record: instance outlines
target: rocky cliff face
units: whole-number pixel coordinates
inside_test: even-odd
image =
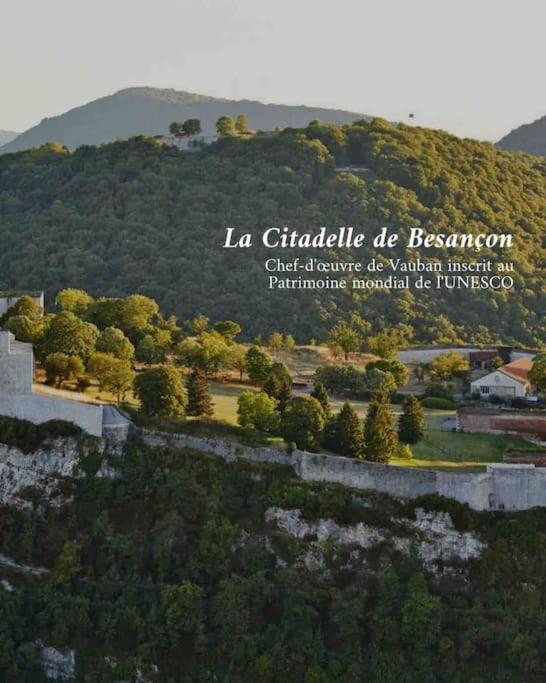
[[[47,499],[52,505],[60,505],[63,500],[63,482],[70,478],[81,476],[80,460],[94,450],[104,455],[106,446],[104,442],[99,441],[92,447],[83,445],[75,439],[58,439],[31,453],[25,453],[19,449],[0,444],[0,503],[22,507],[31,506],[28,496],[29,489],[33,488],[39,490],[41,497]],[[103,457],[96,476],[116,476]]]
[[[454,527],[450,515],[442,512],[428,512],[422,509],[416,509],[416,520],[402,520],[399,533],[361,523],[353,525],[341,525],[330,519],[320,519],[316,521],[305,521],[299,509],[269,508],[266,513],[266,522],[296,538],[308,541],[308,547],[302,555],[302,563],[309,569],[320,567],[324,544],[328,542],[338,546],[351,546],[356,549],[369,550],[382,544],[389,544],[395,551],[409,554],[414,547],[427,570],[437,573],[450,563],[457,564],[471,560],[480,556],[487,546],[475,534],[457,531]]]

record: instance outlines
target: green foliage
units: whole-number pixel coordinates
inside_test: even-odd
[[[131,360],[135,354],[135,349],[133,345],[125,335],[122,330],[114,327],[107,327],[100,333],[96,343],[96,351],[111,354],[117,358],[123,360]]]
[[[44,368],[46,372],[47,381],[52,384],[56,384],[57,388],[60,388],[63,382],[69,379],[78,377],[84,373],[84,366],[82,360],[77,356],[70,356],[64,353],[59,352],[49,354],[44,361]]]
[[[223,335],[215,331],[202,331],[197,338],[189,338],[182,341],[176,348],[176,354],[179,361],[184,365],[192,368],[201,370],[208,375],[213,374],[217,372],[228,364],[230,348],[228,343]]]
[[[365,449],[364,446],[364,440],[363,427],[357,413],[347,401],[338,414],[333,418],[334,423],[329,433],[329,438],[331,447],[335,452],[347,457],[356,458],[363,458]]]
[[[433,409],[446,410],[453,410],[456,408],[456,404],[452,400],[444,398],[438,397],[426,397],[421,400],[421,406],[425,408]]]
[[[271,369],[272,363],[271,359],[269,355],[256,346],[251,346],[246,353],[246,370],[250,380],[255,383],[259,384],[265,382]]]
[[[365,373],[360,370],[355,366],[351,365],[325,365],[317,368],[315,375],[315,382],[319,382],[330,392],[334,394],[347,394],[357,396],[367,390],[367,386]]]
[[[231,116],[224,115],[219,118],[216,123],[216,128],[218,136],[234,136],[236,133],[235,122]]]
[[[33,150],[1,157],[0,239],[4,247],[3,279],[6,286],[17,286],[24,270],[28,287],[45,288],[48,301],[66,282],[95,294],[120,295],[138,291],[156,299],[164,309],[185,317],[202,312],[213,320],[231,318],[243,326],[246,340],[275,331],[283,320],[283,331],[302,341],[325,338],[335,323],[357,313],[372,325],[364,335],[365,341],[402,322],[412,327],[417,341],[461,340],[474,342],[478,330],[508,344],[540,345],[544,332],[540,312],[546,309],[539,266],[543,257],[545,182],[542,161],[523,155],[500,152],[490,144],[460,139],[440,131],[375,123],[341,127],[314,125],[302,131],[291,130],[274,136],[234,136],[192,154],[140,137],[95,148],[86,146],[72,153]],[[325,292],[293,291],[288,298],[266,288],[262,268],[266,249],[257,243],[252,250],[222,249],[226,223],[251,232],[264,225],[316,226],[325,215],[329,225],[365,225],[370,236],[385,224],[400,235],[400,246],[388,251],[393,258],[406,257],[403,246],[411,226],[434,232],[459,231],[478,233],[502,231],[513,234],[516,246],[511,253],[516,281],[513,291],[455,290],[411,291],[339,290]],[[378,255],[368,242],[357,253],[328,254],[329,258],[368,260]],[[119,326],[134,344],[138,343],[117,320],[88,319],[100,327]],[[402,340],[374,339],[383,357]],[[418,255],[425,260],[445,259],[448,250],[424,250]],[[502,261],[504,254],[483,249],[479,256]],[[335,173],[335,165],[364,167],[362,171]],[[468,256],[457,248],[448,253],[456,262]]]
[[[101,388],[111,391],[116,394],[118,404],[132,386],[135,380],[135,373],[130,362],[126,360],[107,353],[97,352],[92,354],[89,360],[88,367],[89,372],[98,380]]]
[[[529,373],[529,380],[537,387],[540,392],[546,392],[546,353],[538,356],[534,359],[533,364]]]
[[[324,385],[319,381],[315,381],[313,388],[310,395],[314,398],[318,400],[321,405],[326,419],[330,418],[332,410],[329,398],[328,393]]]
[[[86,313],[89,307],[93,302],[93,298],[86,292],[80,289],[69,288],[60,291],[55,298],[55,304],[62,310],[74,313],[80,317],[83,317]]]
[[[29,453],[34,451],[41,447],[47,447],[47,443],[58,437],[78,437],[82,434],[82,430],[71,422],[67,422],[56,420],[49,421],[38,425],[24,420],[20,420],[4,416],[0,416],[0,443],[4,444],[11,447],[17,448],[25,453]]]
[[[263,391],[257,393],[246,390],[241,393],[238,399],[238,406],[237,411],[238,423],[241,427],[253,429],[272,434],[277,433],[279,429],[279,415],[277,411],[277,401],[272,397]]]
[[[396,360],[380,359],[382,360],[372,361],[366,364],[366,372],[368,372],[374,368],[386,373],[387,372],[391,374],[395,381],[397,390],[402,387],[408,382],[408,371],[406,365],[400,361]]]
[[[348,324],[344,322],[339,322],[329,331],[327,342],[330,347],[339,347],[343,352],[346,360],[348,360],[350,353],[358,351],[361,345],[361,339],[357,331]]]
[[[70,311],[63,311],[49,319],[38,344],[38,349],[41,356],[46,356],[52,353],[63,353],[70,356],[77,356],[86,361],[94,349],[100,332],[95,325],[83,321]]]
[[[325,424],[325,416],[321,405],[315,398],[308,396],[297,396],[290,399],[282,416],[281,425],[282,436],[287,443],[294,442],[299,449],[308,450],[315,450],[319,444]]]
[[[282,363],[274,362],[270,368],[266,379],[263,384],[263,391],[271,397],[276,400],[278,410],[282,413],[285,409],[288,402],[292,394],[292,378],[286,366]]]
[[[373,462],[388,463],[390,459],[396,452],[398,441],[396,432],[393,425],[393,415],[389,405],[385,401],[379,400],[373,400],[369,406],[364,425],[365,459]]]
[[[170,366],[161,366],[144,372],[137,375],[134,381],[134,390],[141,403],[142,410],[146,415],[161,417],[175,417],[183,415],[187,402],[187,395],[182,382],[180,371]]]
[[[189,375],[186,382],[186,388],[188,399],[186,411],[187,415],[192,416],[209,416],[213,414],[213,403],[208,389],[207,380],[205,373],[198,369],[194,369]]]
[[[448,380],[457,377],[463,377],[467,376],[470,370],[470,365],[468,359],[458,352],[449,352],[438,356],[430,363],[430,375],[433,380]]]
[[[425,430],[425,417],[422,405],[416,397],[412,395],[405,400],[403,406],[403,411],[399,419],[398,430],[398,436],[400,441],[406,444],[415,444],[423,438]]]

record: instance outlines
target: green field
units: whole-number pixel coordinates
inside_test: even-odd
[[[397,458],[393,458],[390,464],[407,466],[440,469],[467,469],[483,468],[486,463],[502,461],[503,454],[507,449],[528,447],[529,443],[518,437],[487,434],[465,434],[441,429],[444,419],[455,416],[455,411],[444,411],[425,409],[427,427],[424,439],[412,448],[414,456],[412,460]],[[215,407],[215,417],[235,424],[237,419],[237,398],[244,389],[257,390],[253,387],[247,387],[233,383],[210,382],[210,387]],[[359,401],[350,401],[359,415],[364,420],[369,404]],[[334,410],[339,410],[343,402],[335,398],[332,402]],[[392,409],[397,416],[401,411],[401,406],[395,404]]]

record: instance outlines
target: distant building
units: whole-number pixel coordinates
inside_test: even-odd
[[[44,306],[44,292],[28,291],[0,291],[0,316],[4,315],[18,300],[24,296],[32,298],[43,310]]]
[[[0,330],[0,415],[26,420],[38,424],[53,420],[61,420],[74,423],[89,434],[100,437],[117,434],[128,430],[128,421],[113,407],[64,399],[56,396],[43,395],[33,392],[34,358],[32,345],[16,341],[10,332]]]
[[[472,369],[491,369],[493,366],[493,361],[500,356],[498,350],[481,350],[479,351],[473,351],[469,352],[469,362]]]
[[[482,377],[471,382],[471,389],[472,393],[479,393],[481,398],[487,399],[494,395],[509,400],[513,398],[523,398],[531,393],[531,383],[528,377],[529,371],[531,370],[533,362],[531,357],[524,357],[505,365],[490,373]]]

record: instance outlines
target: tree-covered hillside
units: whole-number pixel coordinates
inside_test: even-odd
[[[72,153],[56,145],[0,158],[0,286],[46,290],[48,296],[65,287],[82,287],[92,294],[119,295],[137,292],[157,298],[163,310],[186,319],[200,312],[214,319],[236,319],[249,337],[281,328],[301,341],[323,338],[333,322],[356,312],[371,322],[374,330],[400,323],[413,326],[416,340],[539,343],[545,339],[544,242],[546,219],[545,162],[537,158],[499,151],[489,144],[463,140],[442,132],[393,125],[377,120],[343,127],[315,123],[300,131],[288,129],[273,137],[226,138],[198,152],[182,152],[142,137],[99,147],[82,147]],[[234,226],[259,236],[266,227],[287,225],[302,232],[351,225],[371,236],[384,224],[406,237],[411,227],[422,227],[428,232],[511,232],[516,246],[508,255],[483,249],[475,258],[506,258],[515,262],[515,288],[510,291],[473,290],[391,291],[269,291],[262,261],[269,256],[289,257],[289,250],[270,251],[257,244],[249,249],[222,249],[226,226]],[[378,257],[447,258],[447,252],[437,248],[409,254],[402,247],[381,251]],[[357,251],[315,252],[316,257],[366,259],[374,255],[369,243]],[[468,252],[450,249],[451,258],[468,257]]]
[[[97,99],[56,116],[44,119],[38,124],[20,134],[12,141],[6,139],[0,154],[24,150],[54,140],[72,149],[85,144],[98,144],[131,137],[138,134],[156,135],[166,133],[170,122],[192,118],[200,119],[205,136],[216,134],[215,123],[220,116],[246,113],[251,128],[258,130],[273,130],[287,126],[304,126],[313,118],[340,124],[348,123],[361,118],[363,114],[334,109],[300,106],[269,104],[251,100],[230,100],[181,91],[148,87],[136,87],[121,90],[113,94]]]

